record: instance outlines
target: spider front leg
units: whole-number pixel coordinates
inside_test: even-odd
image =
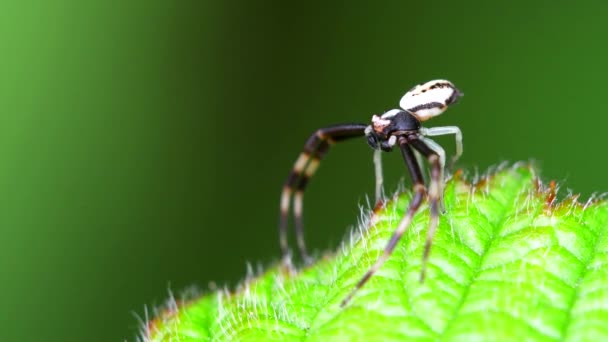
[[[417,139],[411,139],[410,144],[426,158],[431,166],[431,181],[430,181],[428,194],[430,207],[430,219],[424,251],[420,277],[420,283],[424,282],[426,274],[426,270],[427,266],[433,239],[439,222],[439,203],[442,196],[443,186],[441,159],[438,153],[429,147],[423,140]]]
[[[364,132],[367,125],[363,124],[343,124],[320,129],[311,135],[305,144],[304,149],[295,163],[291,172],[284,184],[280,204],[280,219],[279,226],[280,244],[284,263],[289,264],[289,252],[287,236],[287,232],[288,218],[292,193],[293,199],[296,237],[299,250],[301,255],[305,262],[309,262],[311,259],[307,252],[305,244],[302,214],[303,208],[303,193],[308,183],[308,181],[314,174],[318,167],[321,160],[328,150],[331,144],[351,138],[364,136]]]
[[[385,262],[389,258],[398,242],[409,227],[415,215],[423,201],[426,193],[422,173],[419,165],[406,137],[402,136],[398,138],[398,143],[412,179],[414,194],[408,208],[406,213],[399,223],[397,228],[391,237],[382,254],[358,282],[355,287],[341,302],[341,307],[346,306],[360,288],[362,288],[366,283]]]

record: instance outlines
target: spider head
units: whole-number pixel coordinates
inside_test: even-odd
[[[409,112],[420,121],[425,121],[441,114],[447,109],[449,105],[454,103],[463,95],[450,81],[444,80],[434,80],[426,83],[415,86],[404,95],[400,101],[400,107]]]
[[[382,120],[379,116],[373,115],[372,121],[372,125],[366,126],[365,133],[369,146],[376,150],[380,149],[388,152],[392,150],[392,145],[389,145],[388,140],[388,135],[384,131],[383,126],[386,122]]]

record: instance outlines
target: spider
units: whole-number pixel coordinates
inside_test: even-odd
[[[385,248],[383,252],[357,283],[354,288],[340,303],[343,308],[384,263],[390,256],[398,242],[406,231],[425,198],[427,193],[421,168],[420,156],[425,157],[430,165],[430,180],[428,188],[428,197],[430,209],[430,220],[423,255],[420,282],[424,282],[426,269],[433,238],[438,225],[440,212],[446,212],[443,200],[444,173],[446,161],[445,152],[441,146],[427,137],[451,134],[455,136],[456,152],[451,161],[452,165],[462,154],[462,132],[457,126],[425,128],[420,123],[443,113],[449,105],[455,103],[462,94],[452,83],[446,80],[434,80],[414,87],[400,99],[400,109],[392,109],[379,116],[373,114],[370,125],[359,123],[340,124],[319,129],[310,136],[283,187],[280,205],[280,220],[279,225],[280,245],[284,263],[290,264],[290,253],[287,240],[288,217],[292,195],[297,244],[301,255],[305,262],[309,263],[311,259],[305,246],[302,213],[303,193],[308,183],[331,145],[356,137],[366,137],[369,145],[375,150],[374,157],[376,176],[376,200],[380,200],[382,192],[382,181],[381,152],[391,152],[395,146],[400,150],[412,180],[414,194],[406,212]]]

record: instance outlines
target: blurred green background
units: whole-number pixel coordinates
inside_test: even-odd
[[[121,3],[67,1],[5,1],[0,4],[0,194],[0,341],[134,341],[139,327],[137,317],[164,303],[170,289],[177,295],[194,284],[204,292],[211,281],[231,287],[244,277],[247,262],[266,266],[280,257],[276,229],[280,188],[308,135],[320,126],[350,121],[367,122],[372,114],[395,108],[403,93],[417,83],[436,78],[449,78],[466,94],[462,101],[428,125],[459,125],[464,132],[465,152],[459,165],[473,173],[503,161],[538,160],[544,180],[556,179],[583,196],[607,190],[605,149],[608,118],[605,107],[608,52],[608,2],[586,1],[565,7],[554,1],[471,2],[447,1],[391,1],[356,4],[352,2],[210,1],[133,1]],[[319,252],[335,247],[359,217],[359,208],[373,192],[372,152],[363,140],[342,144],[331,151],[310,186],[305,202],[308,245]],[[385,155],[389,191],[393,189],[406,172],[399,154]],[[442,138],[437,140],[453,152],[452,138]]]

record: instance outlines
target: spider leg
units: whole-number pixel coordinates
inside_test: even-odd
[[[375,170],[375,199],[376,203],[380,202],[383,196],[383,177],[382,154],[383,150],[379,149],[374,149],[373,159]]]
[[[463,152],[463,138],[462,133],[459,127],[455,126],[445,126],[443,127],[439,127],[425,128],[421,129],[420,133],[425,136],[438,136],[443,135],[454,134],[455,136],[456,150],[456,154],[452,158],[450,165],[450,169],[458,159],[459,159]]]
[[[440,180],[440,188],[439,192],[440,196],[439,203],[441,212],[444,213],[446,212],[443,194],[443,189],[445,181],[444,174],[445,174],[446,154],[444,149],[437,143],[431,139],[424,137],[419,138],[424,141],[429,147],[439,155],[440,163],[441,167]]]
[[[310,260],[305,245],[302,215],[303,193],[308,183],[308,180],[313,176],[319,165],[320,161],[324,156],[328,150],[331,144],[351,138],[365,135],[364,131],[367,125],[363,124],[344,124],[323,128],[318,130],[309,137],[302,152],[296,161],[289,176],[285,182],[283,188],[280,205],[280,217],[279,226],[280,244],[284,263],[289,263],[289,251],[287,237],[287,228],[291,197],[293,196],[295,227],[297,242],[302,258],[306,261]]]
[[[402,136],[398,141],[403,157],[405,161],[413,182],[414,195],[410,203],[406,213],[399,223],[397,228],[391,237],[382,254],[358,282],[355,287],[341,302],[341,307],[346,306],[360,288],[364,286],[366,283],[383,264],[389,258],[400,239],[409,227],[413,218],[424,199],[426,190],[424,185],[422,173],[413,151],[409,145],[408,139]]]
[[[416,150],[413,150],[417,162],[422,168],[422,164],[423,166],[426,159]],[[427,176],[426,173],[422,172],[423,177],[423,181],[426,185]]]
[[[439,154],[428,146],[425,141],[418,139],[413,139],[409,141],[412,146],[428,159],[428,161],[431,166],[431,179],[428,192],[430,208],[430,221],[426,239],[423,257],[422,268],[420,276],[420,282],[423,283],[426,275],[426,269],[427,265],[433,238],[437,228],[439,220],[439,205],[442,189],[442,184],[443,180],[441,178],[442,170]]]

